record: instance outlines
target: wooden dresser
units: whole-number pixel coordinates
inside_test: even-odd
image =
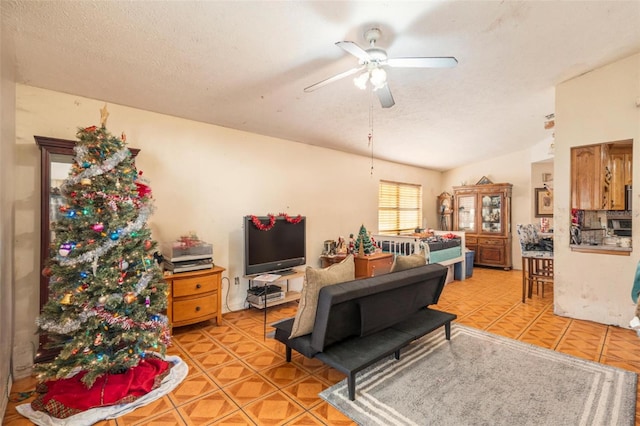
[[[219,326],[222,322],[221,285],[222,272],[226,269],[215,266],[210,269],[188,272],[176,273],[166,272],[164,277],[168,285],[168,293],[167,315],[172,328],[191,324],[215,318]]]
[[[355,256],[355,279],[361,278],[372,277],[378,275],[389,273],[393,262],[394,258],[392,253],[375,253],[371,255],[361,256]]]

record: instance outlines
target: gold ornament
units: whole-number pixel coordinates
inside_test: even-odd
[[[91,179],[87,178],[82,178],[80,182],[81,184],[86,186],[91,185]]]
[[[71,304],[72,303],[71,298],[72,300],[72,294],[70,293],[66,293],[63,297],[60,302],[60,304],[67,305]]]
[[[136,301],[136,297],[135,293],[131,292],[128,292],[124,295],[124,299],[125,303],[130,304]]]

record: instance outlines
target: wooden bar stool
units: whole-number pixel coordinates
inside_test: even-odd
[[[524,304],[526,296],[531,298],[533,286],[535,283],[537,292],[544,298],[544,285],[548,283],[553,284],[554,278],[553,255],[553,251],[549,250],[541,250],[536,248],[544,248],[540,243],[540,238],[536,226],[532,224],[523,225],[517,224],[517,231],[522,251],[522,301]]]
[[[532,290],[535,283],[536,287],[536,292],[544,298],[544,284],[549,283],[553,284],[554,279],[553,272],[553,252],[541,252],[549,255],[543,256],[523,256],[522,259],[523,283],[522,292],[522,302],[525,302],[525,293],[528,298],[532,298]]]

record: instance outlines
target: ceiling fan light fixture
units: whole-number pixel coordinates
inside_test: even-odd
[[[354,85],[362,90],[366,90],[369,80],[383,108],[392,108],[395,103],[388,84],[386,72],[383,67],[400,68],[448,68],[456,66],[458,62],[455,57],[403,57],[389,58],[386,51],[382,48],[375,46],[381,35],[380,28],[371,28],[365,32],[364,37],[370,46],[366,50],[354,42],[345,40],[336,42],[335,45],[342,49],[347,53],[358,59],[358,66],[346,71],[328,78],[305,88],[303,92],[311,92],[343,78],[361,73],[353,79]]]
[[[374,89],[379,89],[384,87],[386,83],[387,75],[383,68],[375,68],[371,70],[371,75],[370,79],[371,83],[374,87]]]
[[[367,71],[353,79],[354,83],[354,85],[358,88],[362,90],[365,90],[367,85],[367,81],[369,80],[369,72]]]

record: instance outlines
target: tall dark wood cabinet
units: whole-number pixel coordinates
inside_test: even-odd
[[[501,267],[507,270],[512,268],[511,206],[512,184],[506,183],[492,184],[485,184],[458,186],[454,187],[454,230],[465,231],[467,248],[474,251],[474,265]]]

